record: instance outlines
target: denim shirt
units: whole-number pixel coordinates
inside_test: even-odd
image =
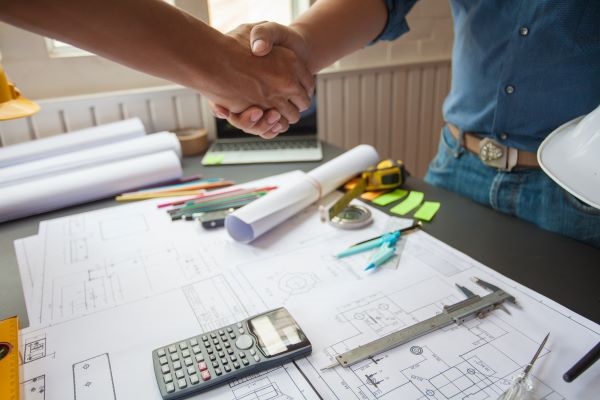
[[[477,132],[484,136],[491,136],[500,143],[529,151],[536,151],[542,140],[552,131],[565,122],[592,111],[600,104],[600,0],[450,0],[454,24],[454,42],[452,58],[452,77],[451,90],[444,103],[443,112],[445,120],[466,131]],[[377,40],[393,40],[409,30],[405,17],[417,0],[385,0],[388,11],[388,22]]]

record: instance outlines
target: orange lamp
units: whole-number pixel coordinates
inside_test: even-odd
[[[38,104],[23,97],[15,86],[10,82],[9,82],[1,65],[0,66],[0,121],[14,119],[29,116],[37,112],[40,108]]]

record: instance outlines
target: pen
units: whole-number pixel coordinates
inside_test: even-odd
[[[567,382],[571,382],[575,379],[588,368],[596,362],[600,357],[600,341],[574,365],[563,375],[563,379]]]

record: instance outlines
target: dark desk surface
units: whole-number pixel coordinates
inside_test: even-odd
[[[425,192],[427,199],[440,201],[443,205],[433,222],[426,224],[425,230],[432,235],[490,267],[600,324],[600,250],[542,230],[521,220],[503,215],[450,192],[430,186],[419,180],[409,178],[407,187]],[[21,319],[23,327],[29,326],[13,243],[16,239],[37,234],[39,221],[116,205],[116,201],[108,199],[1,224],[0,229],[0,319],[17,314]],[[183,164],[186,175],[201,173],[206,177],[223,177],[242,182],[297,169],[310,170],[319,163],[298,163],[201,167],[200,158],[185,158]],[[325,160],[332,158],[340,152],[337,148],[324,144]]]

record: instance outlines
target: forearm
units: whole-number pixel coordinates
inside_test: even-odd
[[[294,29],[304,37],[308,46],[308,62],[309,70],[314,73],[331,64],[343,57],[365,46],[374,39],[383,29],[387,19],[387,11],[383,0],[319,0],[313,6],[290,25]]]
[[[219,54],[219,49],[226,38],[218,32],[190,15],[159,0],[8,0],[4,1],[0,0],[0,19],[12,24],[34,32],[61,40],[131,67],[196,89],[202,92],[214,92],[214,77],[220,69],[222,74],[227,60],[221,60],[222,66],[216,57],[206,57],[207,54]]]

